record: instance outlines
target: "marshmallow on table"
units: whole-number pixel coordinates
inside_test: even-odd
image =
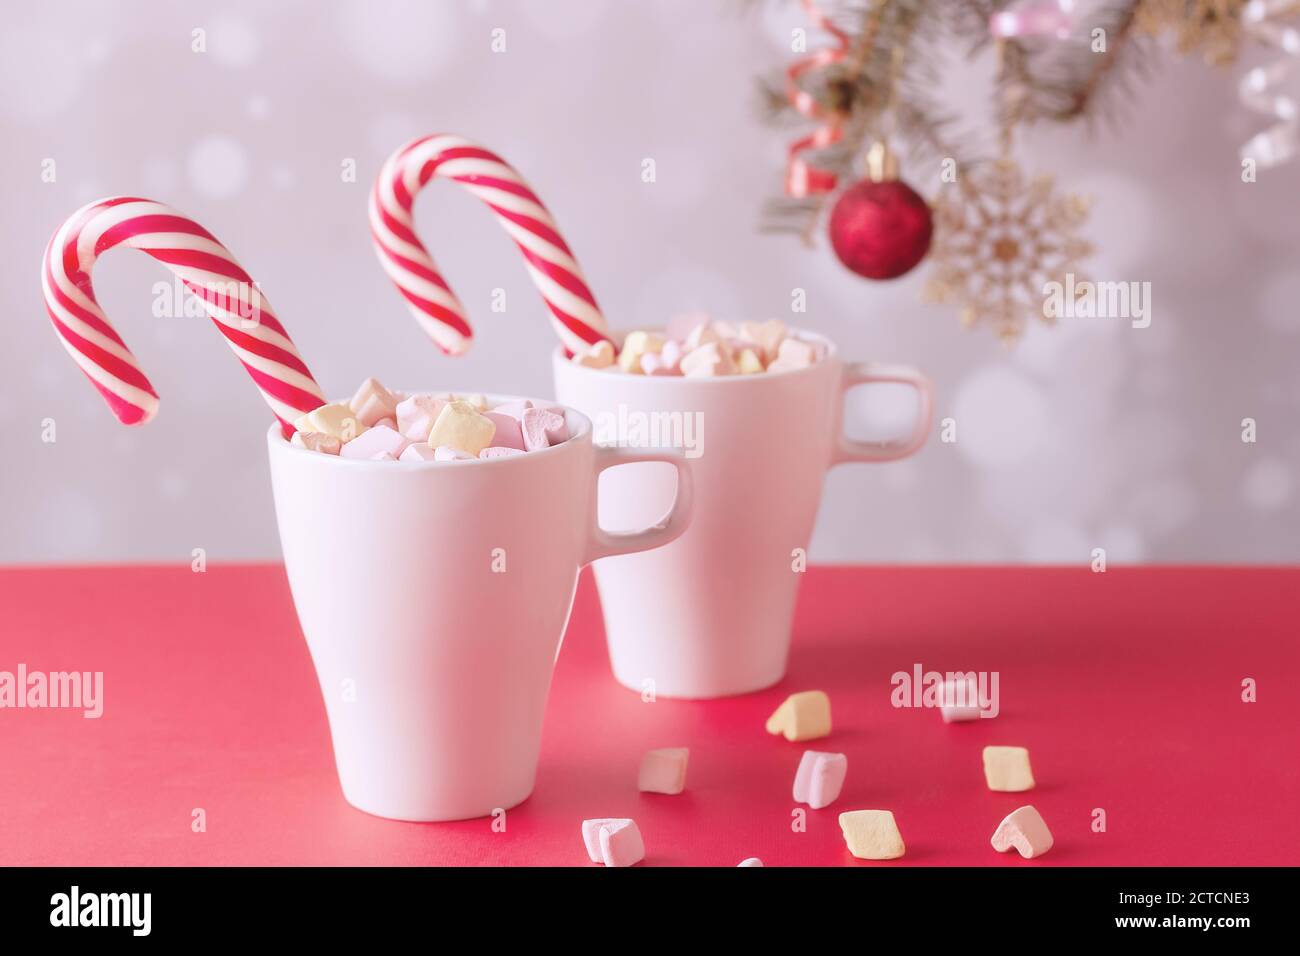
[[[446,446],[459,449],[476,458],[482,449],[491,444],[495,431],[495,426],[491,420],[482,414],[470,403],[457,400],[449,402],[442,408],[429,433],[428,444],[433,447]]]
[[[831,730],[831,714],[829,697],[823,691],[813,690],[790,695],[768,719],[765,726],[768,733],[783,735],[788,741],[801,741],[827,736]]]
[[[597,369],[607,368],[615,363],[615,349],[610,341],[602,339],[592,345],[584,352],[575,353],[571,360],[576,364]]]
[[[403,451],[409,442],[405,437],[394,430],[381,425],[368,429],[360,435],[342,446],[341,457],[355,459],[369,459],[385,453],[396,459]]]
[[[849,850],[855,858],[873,860],[888,860],[902,857],[905,852],[905,847],[892,812],[887,810],[857,810],[840,813],[839,820],[842,832]]]
[[[333,455],[338,455],[342,446],[341,441],[335,437],[320,433],[295,431],[290,441],[293,445],[313,451]]]
[[[495,429],[491,444],[493,446],[524,450],[524,445],[521,427],[521,420],[507,413],[501,413],[495,410],[490,410],[482,414],[494,423]]]
[[[375,378],[368,378],[363,382],[350,402],[350,407],[362,423],[368,426],[373,426],[382,419],[394,417],[399,400]]]
[[[744,860],[736,866],[740,867],[764,867],[760,858],[752,857]]]
[[[988,789],[992,791],[1005,792],[1020,792],[1032,789],[1035,785],[1030,763],[1028,750],[1024,747],[1008,746],[986,746],[983,750],[983,765]]]
[[[981,713],[976,682],[968,678],[962,681],[945,680],[941,688],[940,711],[945,723],[975,720],[980,718]]]
[[[847,772],[847,759],[845,754],[805,751],[798,768],[793,787],[793,799],[799,803],[806,803],[814,809],[820,809],[834,802],[840,794]]]
[[[356,418],[356,414],[346,402],[324,404],[313,411],[297,418],[292,424],[300,432],[313,432],[330,436],[344,442],[349,442],[365,432],[368,428]]]
[[[583,821],[581,828],[585,847],[592,862],[601,862],[608,867],[622,867],[631,866],[644,859],[645,851],[643,839],[635,822],[624,818],[598,818]]]
[[[563,415],[550,409],[531,408],[525,411],[522,417],[521,426],[523,447],[529,451],[545,448],[561,443],[568,438],[567,425]]]
[[[1052,834],[1038,811],[1031,804],[1017,809],[1002,820],[991,839],[991,846],[999,852],[1006,852],[1013,847],[1024,858],[1028,859],[1043,855],[1052,848],[1054,842]]]
[[[665,343],[664,336],[655,333],[643,331],[632,331],[626,336],[618,356],[618,365],[625,373],[636,374],[641,372],[641,360],[643,355],[647,353],[656,353],[660,351]]]
[[[816,360],[816,349],[812,344],[793,338],[785,338],[780,344],[776,357],[768,366],[768,372],[796,370],[811,366]]]
[[[436,461],[436,450],[422,442],[412,442],[401,453],[398,460],[403,462]]]
[[[396,418],[399,431],[412,441],[426,442],[432,427],[448,400],[429,394],[416,394],[400,402],[396,407]]]
[[[524,452],[519,449],[502,446],[490,446],[481,450],[478,457],[482,459],[502,458],[524,454]]]
[[[468,453],[458,448],[444,445],[440,445],[434,451],[434,460],[439,461],[463,461],[474,460],[478,457]]]
[[[638,776],[638,791],[676,795],[684,790],[689,753],[689,748],[665,748],[648,751],[643,757]]]

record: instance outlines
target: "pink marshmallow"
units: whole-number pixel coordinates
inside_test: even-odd
[[[1028,859],[1043,855],[1051,849],[1054,843],[1053,837],[1045,822],[1037,810],[1031,804],[1017,809],[1002,820],[991,839],[991,846],[999,852],[1005,852],[1013,848],[1024,858]]]
[[[370,456],[370,460],[396,462],[398,459],[394,457],[392,453],[388,451],[382,451]]]
[[[381,426],[389,428],[396,431],[399,430],[395,418],[389,417],[385,417],[374,423],[375,427]]]
[[[847,772],[847,759],[845,754],[805,751],[797,771],[793,787],[793,798],[795,802],[806,803],[815,810],[829,805],[837,799],[840,794]]]
[[[447,400],[438,396],[424,393],[414,395],[399,403],[396,407],[397,430],[412,441],[427,441],[431,429]]]
[[[534,407],[532,401],[525,399],[519,399],[501,403],[490,410],[496,414],[508,415],[521,421],[525,412]]]
[[[665,748],[648,751],[643,757],[638,776],[638,791],[666,794],[679,794],[684,790],[689,753],[689,748]]]
[[[501,446],[490,446],[481,450],[479,454],[480,459],[502,458],[525,454],[519,449]]]
[[[493,410],[483,413],[496,427],[491,443],[491,447],[504,447],[524,451],[524,445],[520,420],[511,415]]]
[[[341,457],[356,459],[368,459],[385,452],[396,459],[406,447],[408,440],[398,432],[385,426],[378,426],[368,429],[344,445],[341,450]]]
[[[563,416],[551,410],[533,408],[525,411],[522,420],[522,431],[524,448],[529,451],[543,449],[567,440],[568,436],[567,426]]]
[[[436,454],[435,450],[426,444],[421,442],[413,442],[403,450],[398,460],[404,462],[415,462],[436,460]]]
[[[439,461],[465,461],[476,460],[476,456],[471,455],[465,451],[445,445],[435,448],[434,460]]]

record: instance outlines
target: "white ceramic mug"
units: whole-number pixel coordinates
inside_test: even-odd
[[[524,801],[534,786],[545,703],[581,567],[596,559],[658,547],[678,538],[691,518],[691,476],[680,454],[594,447],[589,419],[566,409],[571,438],[558,446],[517,456],[466,462],[391,462],[345,459],[294,447],[274,425],[267,436],[276,511],[289,583],[325,700],[339,777],[346,800],[368,813],[401,820],[442,821],[484,816]],[[597,524],[597,477],[606,468],[633,461],[665,462],[681,479],[676,499],[654,526],[629,534],[609,534]]]
[[[557,350],[552,358],[558,399],[592,417],[599,442],[610,441],[605,432],[642,429],[632,442],[671,430],[689,438],[692,420],[700,430],[698,456],[692,462],[696,507],[691,529],[672,545],[650,554],[613,558],[595,564],[613,671],[624,686],[671,697],[709,698],[755,691],[775,684],[785,674],[798,581],[796,549],[807,549],[828,468],[845,462],[881,462],[904,458],[923,446],[931,426],[931,383],[914,368],[843,362],[829,340],[799,331],[800,337],[823,344],[825,356],[811,367],[795,371],[709,378],[632,375],[578,366]],[[855,386],[883,382],[912,385],[920,397],[919,413],[909,437],[900,441],[873,443],[851,441],[842,435],[844,394]],[[658,465],[640,465],[606,474],[600,500],[601,521],[608,527],[632,527],[673,498],[673,469]]]

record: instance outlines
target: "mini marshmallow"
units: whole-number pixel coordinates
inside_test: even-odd
[[[756,374],[764,371],[764,366],[756,351],[751,348],[745,348],[740,352],[736,362],[736,370],[738,374]]]
[[[481,450],[479,454],[479,459],[504,458],[524,454],[524,452],[518,449],[501,446],[491,446]]]
[[[855,858],[871,860],[888,860],[902,857],[905,852],[905,846],[892,812],[887,810],[856,810],[841,813],[838,818],[847,847]]]
[[[338,438],[325,434],[310,432],[295,431],[290,441],[295,446],[326,454],[339,455],[342,444]]]
[[[775,359],[778,355],[781,342],[786,338],[787,329],[784,323],[779,320],[773,319],[762,323],[750,322],[742,322],[741,327],[741,335],[746,339],[760,346],[764,358],[768,361]]]
[[[689,748],[665,748],[648,751],[643,757],[638,774],[638,791],[675,795],[679,794],[684,790],[689,753]]]
[[[727,375],[734,371],[734,366],[728,350],[723,343],[715,341],[702,345],[683,356],[680,362],[680,367],[683,377],[703,377]]]
[[[383,425],[368,429],[358,437],[344,444],[340,453],[342,457],[353,459],[367,459],[386,452],[396,459],[408,444],[408,440],[398,432]]]
[[[350,407],[362,423],[372,427],[382,419],[395,417],[395,411],[399,400],[375,378],[368,378],[363,382],[350,402]]]
[[[469,454],[468,451],[462,451],[448,445],[440,445],[433,450],[433,459],[436,462],[471,462],[478,456]]]
[[[793,785],[793,798],[795,802],[808,804],[812,809],[820,809],[833,803],[839,797],[847,772],[847,757],[843,754],[805,751],[800,762]]]
[[[790,695],[766,721],[766,731],[771,734],[780,734],[790,741],[803,741],[827,736],[831,730],[831,713],[829,697],[823,691],[813,690]]]
[[[568,437],[567,426],[563,415],[548,409],[533,408],[525,411],[521,423],[523,446],[529,452],[566,441]]]
[[[436,459],[436,450],[422,442],[412,442],[401,453],[398,460],[404,462],[432,461]]]
[[[641,370],[641,359],[644,354],[650,352],[658,353],[665,343],[664,337],[656,333],[641,331],[634,331],[627,334],[618,356],[618,365],[625,373],[636,374]]]
[[[474,407],[477,411],[482,412],[486,411],[489,405],[485,395],[478,393],[465,395],[453,396],[454,399],[464,402]]]
[[[816,360],[817,354],[814,345],[793,338],[785,338],[780,344],[776,357],[768,366],[768,372],[795,370],[810,367]]]
[[[752,857],[744,860],[738,864],[738,867],[764,867],[760,858]]]
[[[492,420],[481,414],[472,404],[458,400],[449,402],[443,407],[429,433],[428,444],[433,447],[446,446],[461,450],[475,458],[482,449],[491,443],[496,429]]]
[[[1044,854],[1050,850],[1054,843],[1052,834],[1038,811],[1031,804],[1017,809],[1002,820],[991,839],[992,848],[1003,854],[1013,847],[1024,859],[1030,859]]]
[[[324,404],[313,411],[301,416],[293,422],[294,427],[300,432],[313,432],[327,435],[346,443],[358,437],[367,430],[367,426],[358,420],[355,413],[346,402]]]
[[[490,445],[495,446],[524,450],[524,445],[520,420],[509,414],[505,414],[492,410],[483,413],[485,417],[492,421],[496,428]]]
[[[983,750],[983,764],[988,790],[1000,792],[1020,792],[1032,789],[1035,785],[1030,763],[1028,750],[1024,747],[1008,746],[986,746]]]
[[[603,369],[612,366],[615,362],[615,351],[611,341],[601,339],[589,347],[585,352],[576,353],[571,360],[576,364],[596,369]]]
[[[394,430],[399,430],[395,418],[389,417],[380,419],[374,423],[374,426],[384,426]]]
[[[518,399],[502,403],[494,407],[492,411],[498,414],[507,415],[522,420],[524,412],[534,407],[532,402],[527,399]]]
[[[644,859],[645,851],[643,839],[635,822],[631,819],[609,818],[599,818],[582,821],[582,833],[585,847],[592,862],[603,862],[606,867],[621,867],[630,866]]]
[[[427,442],[429,433],[443,408],[447,404],[447,400],[430,394],[415,394],[399,403],[396,408],[398,430],[412,441]]]
[[[392,453],[388,451],[380,451],[370,457],[370,460],[396,462],[398,459],[394,457]]]
[[[944,723],[967,721],[979,719],[981,713],[976,682],[970,679],[962,681],[945,680],[941,688],[940,710]]]
[[[719,342],[722,338],[709,322],[705,321],[693,328],[686,337],[684,343],[685,352],[691,352],[706,344]]]

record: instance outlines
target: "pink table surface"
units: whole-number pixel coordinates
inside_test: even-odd
[[[68,710],[0,709],[0,865],[444,864],[588,865],[578,831],[583,817],[633,816],[646,836],[649,865],[729,865],[753,855],[772,865],[1300,864],[1300,735],[1294,702],[1299,659],[1294,612],[1300,572],[1292,569],[1077,569],[828,567],[809,570],[801,596],[790,673],[778,688],[719,702],[643,701],[610,677],[595,589],[584,574],[553,686],[536,789],[496,833],[487,820],[445,824],[398,823],[369,816],[344,803],[334,773],[324,709],[280,565],[247,565],[192,573],[187,566],[0,570],[0,669],[104,671],[105,712],[97,721]],[[892,708],[890,676],[919,663],[932,670],[997,670],[1002,712],[996,719],[946,726],[936,711]],[[808,812],[806,832],[793,832],[790,784],[804,746],[847,753],[850,771],[843,794],[831,808]],[[862,864],[846,853],[836,814],[850,808],[891,808],[908,845],[905,859],[888,864]],[[787,693],[814,687],[830,693],[836,729],[824,740],[801,746],[764,733],[763,720]],[[1027,801],[1038,807],[1056,834],[1055,850],[1037,862],[993,853],[987,842],[1000,817]],[[1039,784],[1029,795],[991,793],[983,785],[980,751],[985,744],[1027,745]],[[638,794],[635,773],[642,751],[659,746],[691,747],[688,790],[680,796]],[[1257,681],[1258,702],[1240,700],[1244,678]],[[1091,831],[1094,808],[1106,810],[1107,832]],[[205,810],[207,832],[191,832],[193,809]]]

